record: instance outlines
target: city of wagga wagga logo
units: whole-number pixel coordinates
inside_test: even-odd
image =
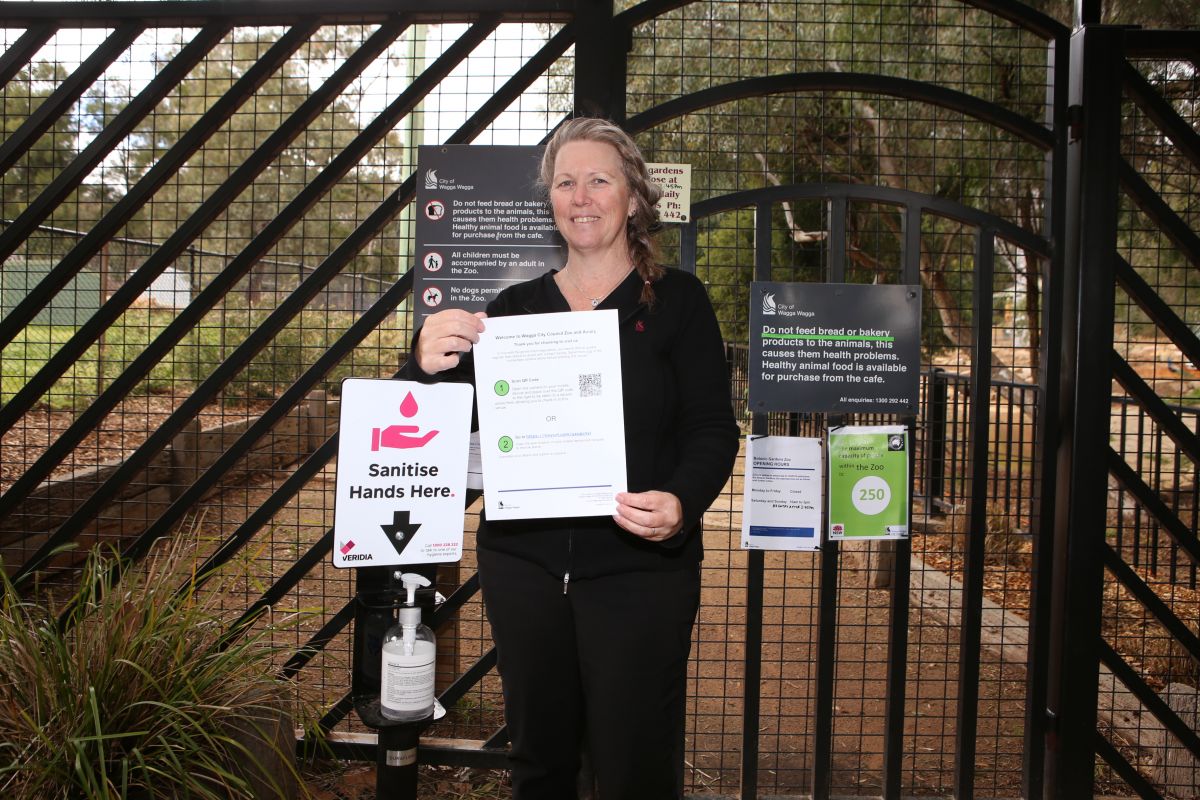
[[[815,312],[805,310],[798,308],[797,304],[788,304],[776,302],[773,313],[778,316],[791,317],[815,317]]]

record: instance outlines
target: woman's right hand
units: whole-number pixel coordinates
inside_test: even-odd
[[[484,329],[483,319],[487,318],[484,312],[471,313],[461,309],[448,309],[429,316],[420,330],[415,355],[419,368],[427,374],[433,374],[458,366],[462,354],[469,351],[473,345],[479,341],[479,335]]]

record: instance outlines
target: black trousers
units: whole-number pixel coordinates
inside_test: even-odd
[[[572,581],[565,595],[563,582],[540,567],[517,557],[481,549],[478,554],[482,593],[497,649],[511,743],[510,763],[515,800],[574,800],[582,740],[586,739],[600,800],[673,800],[682,798],[686,673],[693,625],[700,600],[699,567],[659,572],[633,572]]]

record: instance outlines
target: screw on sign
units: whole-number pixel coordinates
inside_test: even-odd
[[[427,287],[422,294],[422,300],[427,307],[437,307],[442,301],[443,296],[440,289],[436,287]]]

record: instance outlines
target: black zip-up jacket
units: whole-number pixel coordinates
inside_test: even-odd
[[[619,528],[610,517],[596,517],[490,521],[481,518],[477,547],[501,551],[535,562],[560,578],[569,573],[572,580],[629,571],[672,569],[696,564],[702,559],[701,517],[728,480],[738,450],[739,432],[732,410],[728,369],[718,323],[703,285],[694,275],[672,268],[654,286],[656,298],[652,308],[639,301],[643,282],[634,271],[597,308],[619,310],[619,319],[628,491],[662,490],[678,496],[683,510],[683,529],[661,544],[643,540]],[[486,307],[489,317],[570,311],[551,273],[505,289]],[[473,357],[467,352],[455,368],[432,376],[422,371],[411,356],[403,376],[423,382],[448,380],[474,382]]]

